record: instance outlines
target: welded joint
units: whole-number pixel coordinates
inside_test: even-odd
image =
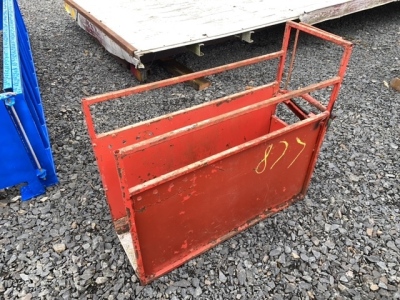
[[[200,44],[195,44],[186,46],[187,49],[192,52],[198,56],[203,56],[204,54],[205,53],[201,52],[201,47],[205,45],[202,43],[198,43]]]
[[[247,31],[249,32],[244,32],[239,35],[236,36],[238,37],[243,41],[247,42],[248,43],[253,43],[253,39],[252,41],[251,36],[254,32],[255,31]]]

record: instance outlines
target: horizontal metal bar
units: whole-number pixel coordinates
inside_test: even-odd
[[[305,23],[297,23],[292,21],[288,21],[287,24],[291,27],[315,36],[325,40],[328,41],[332,42],[338,45],[345,47],[351,47],[352,43],[343,39],[342,37],[332,34],[323,30],[317,28]]]
[[[120,90],[95,96],[88,98],[82,99],[82,104],[88,106],[98,103],[122,97],[140,93],[172,85],[189,81],[198,78],[216,74],[231,70],[249,65],[254,64],[273,59],[278,58],[282,56],[284,52],[282,50],[279,51],[256,57],[220,66],[209,69],[188,74],[177,77],[167,79],[156,82],[138,86]]]
[[[278,83],[276,81],[265,85],[252,88],[253,89],[246,90],[216,99],[210,102],[207,102],[194,106],[185,109],[185,114],[194,110],[198,110],[210,105],[214,105],[217,106],[221,103],[228,102],[239,98],[248,96],[267,89],[272,87],[278,89]],[[155,123],[164,119],[167,117],[170,118],[174,118],[182,114],[182,111],[177,111],[169,114],[157,117],[138,123],[129,125],[106,132],[98,134],[96,139],[100,139],[109,136],[116,135],[122,132],[144,124],[150,124]]]
[[[209,165],[224,158],[228,157],[242,151],[259,144],[269,139],[275,138],[281,136],[294,127],[302,127],[307,125],[317,120],[321,120],[325,119],[329,117],[329,112],[327,111],[317,115],[311,116],[310,118],[306,119],[294,124],[289,125],[283,129],[275,131],[271,133],[260,137],[254,140],[250,141],[238,146],[233,147],[224,151],[181,168],[145,182],[143,183],[129,188],[129,193],[130,197],[131,197],[138,193],[142,192],[169,181],[177,178],[181,176],[189,173],[204,166]],[[116,155],[120,157],[127,154],[126,153],[122,153],[124,149],[120,149],[122,150]]]
[[[323,104],[309,94],[307,93],[300,96],[302,98],[310,104],[315,107],[322,112],[326,111],[327,109],[327,107],[323,105]],[[281,93],[287,93],[290,91],[286,90],[280,90]]]
[[[217,117],[200,122],[194,125],[187,126],[163,135],[158,136],[152,139],[144,141],[134,145],[127,146],[116,151],[115,154],[118,160],[129,154],[152,145],[160,143],[166,139],[170,135],[179,136],[185,134],[194,129],[198,129],[202,127],[213,125],[223,119],[233,118],[243,114],[251,112],[267,106],[271,105],[296,97],[301,97],[301,95],[315,90],[324,88],[340,82],[340,77],[334,77],[334,78],[294,91],[257,103]],[[216,155],[192,164],[188,167],[182,168],[148,181],[142,184],[129,188],[130,195],[133,195],[137,193],[151,188],[154,186],[178,177],[191,171],[202,167],[203,165],[212,163],[216,160],[221,158],[220,156],[226,157],[244,149],[246,149],[254,145],[254,143],[260,143],[271,136],[279,136],[283,131],[279,130],[271,134],[243,144],[239,146],[234,147]],[[316,115],[297,123],[288,126],[289,129],[295,126],[304,126],[316,118],[321,120],[330,116],[329,110]]]
[[[308,93],[301,96],[301,97],[308,102],[313,106],[320,110],[322,112],[327,110],[326,106],[325,106],[309,94]]]
[[[341,78],[337,76],[330,79],[323,81],[319,83],[313,84],[306,87],[283,94],[277,96],[233,111],[222,115],[193,124],[153,138],[148,140],[143,141],[136,144],[127,146],[116,151],[121,156],[127,155],[131,152],[135,152],[142,148],[147,147],[149,143],[155,144],[164,140],[166,135],[181,135],[195,128],[201,128],[199,127],[209,126],[218,122],[222,119],[227,119],[231,118],[247,113],[257,110],[261,108],[276,104],[293,98],[300,97],[304,94],[336,84],[340,82]]]

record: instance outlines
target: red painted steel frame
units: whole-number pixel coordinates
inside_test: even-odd
[[[339,91],[352,50],[352,44],[339,37],[302,23],[287,22],[281,51],[211,69],[84,99],[82,105],[112,217],[118,233],[130,232],[136,264],[135,270],[144,285],[258,221],[304,197],[310,181],[331,113]],[[94,104],[144,92],[276,58],[279,59],[276,82],[225,97],[194,107],[105,133],[96,134],[90,107]],[[341,46],[345,50],[336,77],[293,91],[280,90],[290,35],[292,29],[308,33]],[[321,110],[319,114],[303,115],[304,119],[289,126],[274,115],[277,103],[285,103],[298,96]],[[312,91],[333,86],[329,102],[326,107],[309,95]]]

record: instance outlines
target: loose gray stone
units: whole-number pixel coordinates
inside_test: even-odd
[[[114,283],[113,289],[114,293],[118,293],[124,284],[125,282],[124,278],[120,278],[120,280],[119,278],[115,284]]]
[[[304,253],[301,253],[300,256],[303,261],[308,262],[309,261],[309,257]]]
[[[379,288],[379,286],[375,284],[371,284],[370,286],[370,290],[373,291],[377,291]]]
[[[223,283],[225,283],[227,281],[227,277],[220,271],[219,272],[219,280]]]
[[[287,285],[286,283],[285,293],[293,293],[296,289],[296,285],[292,283],[288,283]]]
[[[193,278],[192,280],[192,284],[195,288],[199,287],[200,281],[198,278]]]
[[[321,258],[321,253],[315,250],[312,250],[312,252],[314,256],[317,260]]]
[[[245,259],[244,264],[246,268],[251,268],[252,267],[252,263],[250,261],[246,260]]]
[[[20,300],[31,300],[33,296],[31,293],[29,293],[25,295],[20,298]]]
[[[299,284],[299,288],[302,290],[303,290],[307,291],[311,289],[312,285],[303,281],[302,280]]]
[[[380,258],[376,256],[366,256],[366,259],[370,262],[376,263],[380,261]]]
[[[54,251],[58,253],[61,253],[65,251],[66,249],[66,245],[63,243],[57,243],[59,244],[54,244],[53,247]]]
[[[296,278],[297,277],[287,274],[284,275],[284,276],[288,281],[292,283],[295,282]]]
[[[107,277],[97,277],[95,281],[96,283],[96,284],[100,285],[105,283],[109,280],[108,279]]]
[[[311,240],[315,246],[319,246],[320,242],[318,238],[314,236],[310,238],[312,239]]]
[[[388,245],[386,246],[396,252],[399,252],[398,246],[397,248],[395,244],[393,241],[388,241],[386,245]]]
[[[347,290],[347,287],[339,282],[338,284],[338,288],[341,292],[345,292],[343,291]]]
[[[300,259],[300,256],[296,253],[298,252],[292,252],[292,255],[293,259]]]
[[[49,198],[52,200],[57,200],[61,198],[61,193],[59,190]]]
[[[325,230],[326,232],[330,232],[331,230],[331,225],[327,223],[325,223]]]
[[[189,287],[191,285],[190,282],[184,279],[180,280],[176,282],[174,282],[174,286],[179,287]]]
[[[332,224],[331,227],[331,231],[332,231],[336,230],[340,228],[340,225],[336,224]]]
[[[277,256],[281,254],[282,250],[279,246],[278,248],[276,248],[271,251],[270,250],[269,256],[272,257]]]
[[[329,240],[328,239],[325,243],[326,246],[330,249],[331,249],[331,250],[335,248],[335,243],[333,241]]]
[[[239,281],[240,286],[241,285],[244,285],[246,281],[246,273],[245,269],[242,268],[237,271],[237,277]]]
[[[376,263],[378,264],[377,265],[384,270],[388,269],[387,268],[386,264],[384,262],[380,261]]]
[[[23,273],[21,273],[20,276],[21,279],[25,281],[29,281],[30,280],[29,275],[27,275]]]
[[[202,293],[202,289],[200,287],[196,287],[194,296],[197,297],[199,297]]]
[[[387,289],[388,289],[387,285],[381,281],[378,283],[379,288],[382,288],[386,290]]]

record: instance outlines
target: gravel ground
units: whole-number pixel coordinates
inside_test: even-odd
[[[318,25],[324,29],[353,41],[355,49],[336,108],[337,117],[328,133],[306,199],[298,203],[218,246],[147,286],[141,287],[114,232],[96,164],[81,112],[80,101],[82,97],[136,85],[130,73],[69,18],[60,0],[19,0],[29,31],[60,184],[49,189],[46,195],[27,202],[20,202],[16,188],[0,192],[0,298],[9,299],[312,299],[400,299],[400,217],[399,212],[400,176],[399,172],[400,122],[400,93],[387,88],[383,82],[400,76],[400,2]],[[172,97],[165,101],[165,93],[143,96],[125,110],[133,122],[199,103],[243,86],[256,84],[269,68],[260,66],[253,72],[243,71],[233,75],[216,77],[210,90],[197,93],[186,87],[173,90]],[[202,59],[190,54],[180,55],[178,59],[196,70],[264,53],[279,47],[283,27],[278,26],[254,35],[255,44],[247,45],[237,41],[205,47]],[[327,74],[325,68],[313,67],[317,49],[324,48],[323,44],[307,38],[300,48],[301,56],[297,62],[298,85],[308,78],[305,71],[310,69],[318,80]],[[169,76],[154,62],[151,81]],[[108,120],[100,115],[100,123]],[[324,57],[327,65],[331,59]]]

